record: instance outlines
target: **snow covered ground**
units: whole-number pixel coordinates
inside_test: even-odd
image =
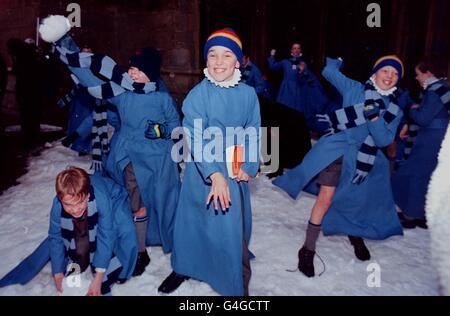
[[[304,195],[297,201],[292,200],[280,190],[272,185],[265,176],[260,176],[251,182],[253,214],[253,229],[250,247],[256,257],[252,262],[253,273],[250,285],[250,295],[273,296],[340,295],[438,295],[438,284],[435,271],[430,261],[429,243],[430,239],[428,231],[420,229],[408,230],[403,237],[394,237],[384,241],[366,241],[373,257],[370,262],[361,262],[356,259],[348,239],[341,236],[321,237],[318,242],[317,251],[325,263],[327,269],[321,276],[308,279],[299,272],[287,272],[297,267],[297,252],[303,240],[310,209],[315,200],[313,196]],[[20,185],[8,189],[0,198],[0,278],[4,275],[32,251],[46,237],[49,219],[49,212],[54,192],[54,180],[58,172],[68,165],[73,165],[88,168],[90,161],[55,142],[38,157],[33,157],[29,162],[29,172],[19,179]],[[140,295],[158,295],[157,288],[164,278],[171,272],[170,263],[170,255],[164,255],[159,247],[149,247],[151,262],[144,274],[112,289],[113,295],[135,296]],[[48,263],[38,276],[26,285],[11,286],[0,289],[0,295],[56,295]],[[194,280],[189,280],[171,295],[201,296],[218,295],[207,284]],[[81,287],[65,287],[64,295],[84,295],[89,284],[90,274],[86,273],[82,277]],[[316,275],[323,270],[323,265],[316,256],[315,263]]]

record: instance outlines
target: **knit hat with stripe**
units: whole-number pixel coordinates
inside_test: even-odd
[[[393,55],[389,55],[380,58],[377,60],[369,76],[370,77],[374,74],[380,69],[386,66],[390,66],[394,67],[397,71],[399,75],[399,81],[401,80],[404,75],[404,67],[402,62],[397,56]]]
[[[234,30],[230,28],[223,28],[225,29],[218,30],[212,33],[208,38],[205,44],[204,49],[204,57],[206,62],[209,49],[214,46],[221,46],[229,48],[232,52],[236,55],[238,62],[242,64],[243,53],[242,50],[242,44],[240,38],[236,34]]]

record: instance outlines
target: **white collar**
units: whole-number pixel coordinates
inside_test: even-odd
[[[372,78],[371,76],[370,80],[374,86],[376,90],[380,95],[384,96],[388,96],[395,92],[397,89],[397,87],[395,86],[388,90],[384,90],[379,87],[374,80],[372,75]]]
[[[428,87],[436,82],[438,82],[440,79],[437,78],[433,76],[434,77],[431,77],[427,79],[423,82],[423,88],[425,91]]]
[[[219,87],[226,88],[234,87],[234,86],[238,85],[238,84],[241,79],[241,73],[239,69],[235,69],[233,74],[233,78],[232,79],[228,81],[218,82],[210,75],[207,68],[204,68],[203,72],[205,76],[210,82]]]

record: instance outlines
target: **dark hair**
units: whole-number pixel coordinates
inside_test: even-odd
[[[423,58],[417,65],[417,68],[421,71],[419,72],[425,73],[428,71],[438,78],[446,77],[447,76],[448,68],[448,63],[446,59],[442,56],[435,55],[431,55]]]

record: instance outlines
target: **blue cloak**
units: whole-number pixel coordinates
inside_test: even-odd
[[[339,157],[344,157],[341,175],[330,207],[323,220],[322,226],[324,235],[352,235],[370,239],[381,240],[393,235],[402,235],[402,229],[396,211],[390,184],[389,163],[382,150],[378,150],[373,168],[365,180],[359,185],[352,183],[356,168],[357,154],[369,131],[379,149],[390,144],[394,139],[397,127],[402,117],[401,113],[389,124],[381,117],[373,122],[369,121],[364,124],[327,137],[322,137],[305,157],[300,165],[273,181],[275,185],[286,191],[295,200],[302,189],[317,195],[319,187],[315,181],[316,177],[322,170]],[[327,65],[323,71],[324,77],[334,85],[343,97],[343,107],[363,103],[365,99],[364,85],[346,77],[339,71],[339,63],[329,59]],[[388,98],[384,101],[389,103]]]
[[[392,184],[395,202],[407,216],[414,218],[425,219],[425,200],[429,181],[432,173],[436,167],[438,154],[449,123],[449,114],[438,95],[434,91],[426,90],[422,101],[420,107],[409,111],[409,115],[420,127],[409,157],[399,168],[392,177]]]
[[[148,121],[167,123],[169,133],[180,124],[178,112],[172,98],[165,92],[157,91],[144,94],[125,92],[107,101],[116,105],[121,122],[121,129],[115,132],[110,144],[111,149],[107,159],[105,168],[108,173],[116,182],[125,187],[124,169],[131,162],[133,166],[141,195],[149,217],[149,223],[147,233],[147,245],[161,245],[165,253],[172,251],[173,235],[173,224],[180,186],[179,174],[177,164],[171,159],[171,150],[174,143],[171,139],[158,138],[152,141],[144,136],[148,125]],[[89,69],[68,67],[77,77],[83,86],[87,87],[99,85],[103,82],[93,75]]]
[[[244,209],[245,241],[249,244],[251,232],[251,214],[250,195],[248,183],[237,183],[234,179],[229,178],[225,162],[202,162],[187,162],[176,214],[174,233],[174,249],[171,259],[174,271],[206,282],[222,295],[243,295],[243,270],[242,265],[243,243],[243,229],[242,206]],[[227,127],[255,127],[258,134],[250,140],[247,136],[244,144],[247,154],[249,149],[249,141],[259,141],[260,113],[258,100],[254,89],[242,83],[230,88],[220,88],[205,79],[192,89],[185,100],[182,109],[184,114],[183,127],[188,129],[192,137],[193,151],[199,148],[204,148],[209,143],[200,136],[200,140],[194,140],[194,119],[202,119],[202,129],[213,127],[220,130],[224,136]],[[231,198],[231,205],[228,212],[224,214],[219,210],[217,216],[212,201],[208,206],[204,205],[211,188],[211,181],[208,177],[215,172],[221,172],[228,181]],[[259,153],[256,149],[257,158],[255,163],[247,160],[240,168],[251,176],[255,176],[259,167]],[[219,151],[225,152],[227,146],[223,144]],[[240,197],[239,184],[243,192],[243,201]]]
[[[112,253],[116,255],[122,267],[120,278],[128,279],[132,275],[137,256],[137,240],[126,191],[109,179],[96,174],[90,177],[95,197],[95,201],[99,215],[99,222],[95,233],[97,237],[97,249],[92,260],[93,266],[101,268],[108,268]],[[52,275],[61,272],[65,272],[68,260],[67,251],[61,233],[61,218],[62,206],[59,200],[55,196],[50,215],[49,236],[38,246],[36,250],[0,280],[0,287],[16,284],[26,284],[34,278],[51,259]]]

